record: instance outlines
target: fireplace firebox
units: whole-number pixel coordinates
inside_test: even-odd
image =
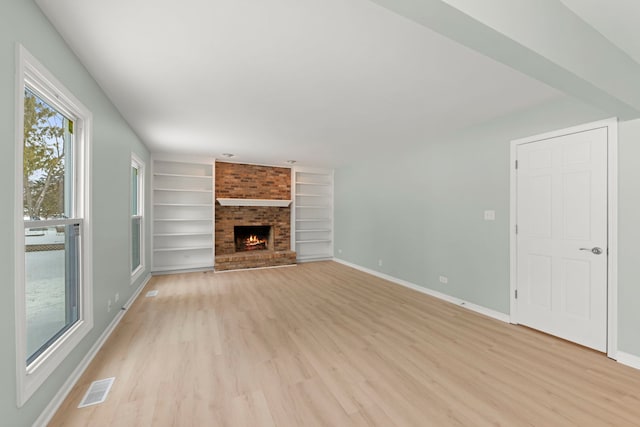
[[[234,234],[235,248],[236,252],[240,252],[262,250],[270,250],[273,239],[271,226],[234,226]]]

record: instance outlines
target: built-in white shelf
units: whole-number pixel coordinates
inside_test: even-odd
[[[158,221],[159,222],[163,221],[170,222],[184,222],[203,221],[208,222],[212,220],[212,218],[155,218],[154,221]]]
[[[153,155],[153,168],[153,231],[152,272],[159,272],[213,268],[214,236],[214,175],[215,159],[211,159],[170,155]]]
[[[194,175],[182,174],[162,173],[155,172],[153,176],[175,177],[186,178],[203,179],[210,180],[213,178],[210,176]]]
[[[153,250],[156,252],[163,252],[182,251],[187,251],[204,250],[208,250],[212,249],[212,246],[201,246],[199,247],[187,247],[165,248],[157,248]]]
[[[270,207],[287,207],[291,204],[292,200],[261,199],[250,199],[228,198],[218,198],[216,199],[220,204],[222,206],[247,206]]]
[[[211,207],[214,205],[210,204],[204,204],[178,203],[155,203],[154,206],[164,206],[185,207]]]
[[[317,186],[322,186],[327,187],[332,185],[331,183],[317,182],[312,182],[296,181],[296,184],[300,185]]]
[[[197,193],[212,193],[212,190],[196,189],[189,189],[169,188],[154,188],[154,191],[176,192]]]
[[[154,234],[154,237],[174,237],[195,236],[212,236],[212,232],[208,232],[204,233],[160,233]]]
[[[295,192],[294,197],[295,202],[293,215],[295,228],[292,238],[297,237],[294,241],[298,261],[307,261],[333,258],[333,170],[312,170],[301,168],[295,168],[293,180]]]

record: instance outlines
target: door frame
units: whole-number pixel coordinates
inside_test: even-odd
[[[608,224],[607,239],[608,254],[607,263],[607,356],[612,359],[617,360],[618,324],[618,287],[617,272],[618,264],[617,241],[618,217],[618,122],[616,117],[604,120],[593,122],[515,140],[511,140],[510,151],[510,282],[510,323],[518,325],[517,301],[515,296],[517,288],[517,243],[516,239],[517,209],[517,177],[516,170],[517,148],[520,145],[586,131],[602,128],[606,128],[608,137],[607,150],[608,155],[607,168],[607,220]]]

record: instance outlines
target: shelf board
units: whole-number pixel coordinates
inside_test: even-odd
[[[332,241],[329,239],[319,239],[315,240],[304,240],[296,241],[296,244],[313,243],[329,243]]]
[[[319,186],[329,186],[332,184],[328,183],[321,183],[311,182],[297,181],[296,184],[299,185]]]
[[[328,194],[319,194],[301,193],[296,193],[296,196],[303,197],[330,197],[330,195]]]
[[[296,219],[296,222],[322,222],[331,221],[331,219],[329,218],[309,218],[307,219]]]
[[[188,251],[207,250],[211,250],[214,248],[211,246],[199,246],[197,247],[186,247],[164,248],[156,248],[155,247],[154,252],[165,252],[184,251]]]
[[[204,232],[197,233],[193,232],[195,233],[161,233],[155,234],[152,236],[157,237],[173,237],[192,236],[212,236],[213,232],[204,233]]]
[[[213,207],[213,205],[211,204],[204,204],[178,203],[154,203],[154,206],[161,206],[182,207]]]
[[[332,207],[330,206],[310,205],[303,205],[301,206],[299,205],[295,207],[297,208],[314,209],[329,209]]]
[[[325,171],[303,171],[299,170],[301,171],[296,171],[297,173],[297,175],[306,175],[325,176],[330,176],[330,174]]]
[[[165,188],[155,188],[152,190],[157,191],[176,192],[180,192],[201,193],[212,193],[213,191],[214,190],[208,189],[209,190],[195,189],[185,189]]]
[[[189,178],[206,179],[210,180],[214,177],[210,176],[196,175],[182,174],[177,174],[167,173],[157,172],[153,174],[156,176],[174,177]]]
[[[218,198],[216,199],[220,204],[222,206],[249,206],[272,207],[287,207],[291,204],[292,200],[264,199],[250,199],[228,198]]]
[[[154,221],[161,222],[201,222],[205,221],[209,222],[214,220],[212,218],[192,219],[176,218],[165,219],[161,219],[155,218]]]
[[[329,229],[301,229],[303,230],[297,229],[296,232],[330,232],[333,230]]]

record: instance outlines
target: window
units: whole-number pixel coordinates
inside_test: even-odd
[[[16,317],[18,406],[22,405],[64,359],[93,326],[91,288],[91,239],[89,210],[89,145],[91,114],[21,46],[18,76],[18,126],[17,169],[20,177],[16,197]]]
[[[132,284],[144,269],[144,226],[143,222],[144,202],[144,163],[134,154],[132,154],[131,173],[131,262]]]

